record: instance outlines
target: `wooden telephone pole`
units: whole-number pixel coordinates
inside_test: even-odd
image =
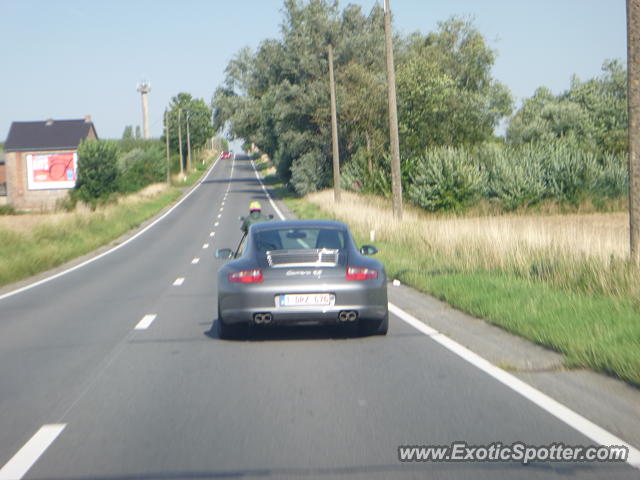
[[[167,184],[170,185],[171,181],[170,174],[171,176],[170,167],[170,152],[169,129],[169,116],[167,110],[165,110],[165,125],[166,147],[166,157],[167,179]]]
[[[190,172],[192,168],[191,148],[190,135],[189,114],[188,112],[186,117],[187,121],[187,171]]]
[[[387,68],[388,90],[389,120],[391,151],[391,165],[392,185],[393,211],[394,217],[398,220],[402,220],[402,193],[401,174],[399,152],[399,140],[396,97],[395,72],[393,54],[393,43],[391,23],[391,13],[389,4],[389,0],[384,0],[384,19],[386,46]]]
[[[630,259],[635,265],[640,266],[640,0],[627,0],[627,51],[628,57],[627,61],[628,77],[628,124],[629,146],[629,214],[630,236]]]
[[[333,66],[333,49],[331,44],[329,44],[328,49],[329,71],[330,87],[331,109],[332,138],[333,150],[333,169],[334,191],[334,201],[339,204],[341,197],[340,173],[339,154],[338,136],[337,125],[336,98],[335,91],[335,84]]]
[[[181,179],[185,178],[184,177],[183,158],[182,144],[181,129],[181,109],[178,109],[178,127],[179,145],[180,169]]]

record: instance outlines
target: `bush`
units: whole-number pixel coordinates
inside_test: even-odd
[[[430,211],[434,211],[443,209],[457,211],[463,210],[484,193],[484,186],[486,182],[486,175],[477,162],[473,161],[466,149],[457,150],[451,147],[439,147],[427,150],[426,155],[415,160],[414,171],[409,175],[410,183],[407,194],[411,202]]]
[[[161,182],[166,180],[166,160],[165,153],[161,146],[152,145],[145,150],[138,148],[132,150],[120,156],[118,160],[118,168],[120,173],[118,184],[118,191],[125,193],[129,193],[137,191],[152,183]]]
[[[369,171],[369,161],[367,152],[363,149],[359,149],[351,160],[340,166],[341,184],[344,189],[373,194],[380,194],[386,197],[390,197],[392,192],[390,166],[390,159],[377,157],[372,158],[372,172]],[[403,168],[409,163],[403,162]]]
[[[118,173],[117,162],[118,147],[113,141],[89,139],[81,142],[78,149],[78,176],[72,196],[94,206],[98,199],[105,198],[117,190]]]
[[[330,180],[331,171],[327,168],[328,162],[321,152],[314,150],[310,151],[294,161],[291,168],[291,183],[298,194],[304,195],[330,185]]]

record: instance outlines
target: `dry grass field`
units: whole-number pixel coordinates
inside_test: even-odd
[[[349,224],[359,243],[370,243],[370,231],[375,230],[375,244],[379,249],[378,258],[383,261],[388,274],[415,288],[434,295],[460,309],[565,355],[565,366],[569,368],[587,367],[614,375],[640,387],[640,269],[628,263],[628,242],[627,215],[623,213],[599,214],[515,214],[475,216],[436,215],[406,206],[402,222],[394,220],[389,200],[345,192],[339,205],[334,204],[333,191],[323,191],[289,201],[289,206],[303,218],[324,217],[335,218]]]
[[[99,215],[105,215],[109,216],[109,212],[117,208],[118,205],[135,205],[158,196],[167,191],[169,187],[164,183],[160,183],[150,185],[139,192],[119,198],[118,201],[99,208],[93,211],[87,206],[83,204],[78,204],[74,211],[69,212],[62,210],[46,213],[28,213],[16,215],[0,215],[0,230],[2,229],[19,234],[30,234],[43,227],[63,228],[67,225],[75,224],[74,225],[86,223],[92,216]]]
[[[434,215],[406,205],[401,223],[394,219],[389,202],[383,198],[342,192],[342,200],[338,205],[334,202],[332,189],[307,195],[306,200],[366,235],[374,229],[377,241],[400,242],[423,254],[437,259],[438,267],[459,269],[463,271],[494,270],[505,271],[527,277],[534,277],[605,294],[640,294],[640,276],[637,270],[627,268],[624,261],[629,255],[628,215],[624,213],[609,213],[546,215],[520,215],[512,214],[471,217]]]

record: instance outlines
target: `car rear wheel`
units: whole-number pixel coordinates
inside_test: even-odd
[[[388,331],[389,319],[389,315],[388,310],[385,316],[382,320],[371,320],[361,319],[359,323],[359,330],[360,334],[364,336],[377,335],[386,335]]]
[[[223,339],[239,339],[247,335],[247,326],[242,324],[230,324],[226,323],[223,319],[220,311],[220,307],[218,305],[218,329],[219,337]]]

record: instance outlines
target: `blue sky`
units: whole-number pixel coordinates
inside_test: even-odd
[[[126,125],[142,124],[140,98],[135,88],[142,78],[151,81],[150,110],[152,137],[162,134],[162,113],[173,95],[185,91],[209,103],[215,88],[222,83],[227,62],[244,46],[255,48],[263,39],[279,37],[282,0],[182,0],[174,2],[138,0],[0,0],[0,54],[3,66],[0,78],[0,141],[4,141],[12,121],[78,118],[91,114],[100,138],[120,138]],[[584,79],[600,75],[603,60],[610,58],[626,59],[625,0],[390,0],[395,30],[407,34],[417,30],[427,34],[452,15],[470,15],[497,55],[493,76],[509,87],[518,103],[544,84],[557,93],[568,89],[573,73]],[[377,0],[340,1],[341,8],[350,3],[361,5],[367,13]]]

